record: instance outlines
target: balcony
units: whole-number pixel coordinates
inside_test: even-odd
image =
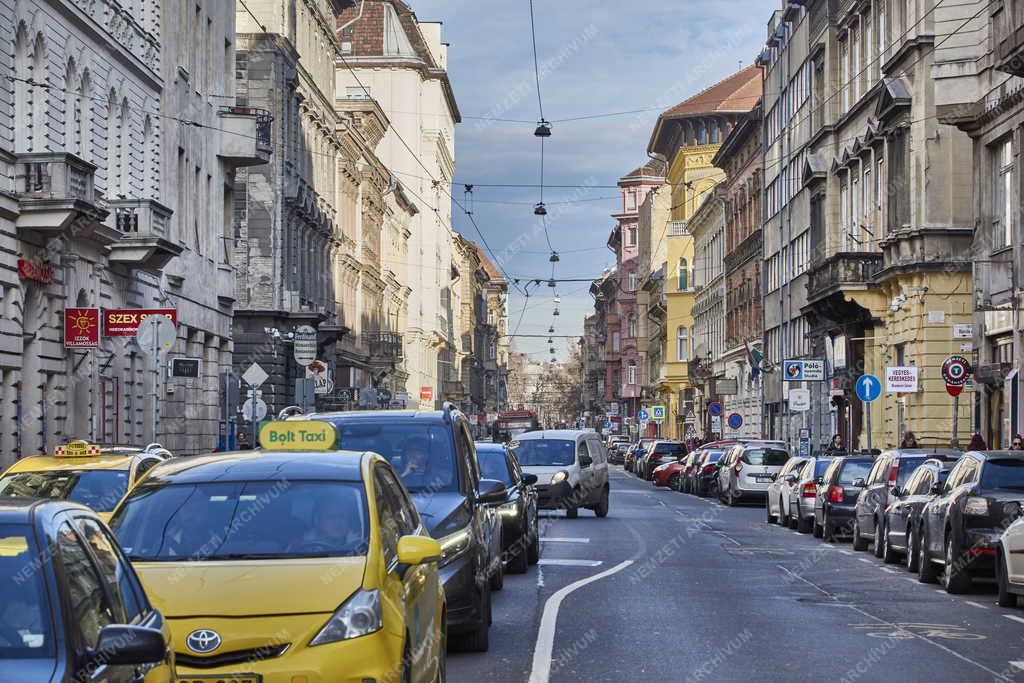
[[[236,167],[254,166],[268,163],[273,147],[271,136],[273,116],[266,110],[248,107],[229,106],[220,108],[218,115],[221,120],[221,147],[217,156]]]
[[[1024,24],[1015,21],[1013,17],[1019,17],[1024,9],[1024,0],[1004,0],[1002,10],[994,17],[993,28],[993,40],[995,47],[995,68],[1015,76],[1024,76]]]
[[[16,155],[14,190],[19,202],[18,230],[37,231],[51,237],[72,227],[74,233],[71,237],[84,237],[87,230],[103,244],[117,239],[117,234],[101,225],[109,213],[94,185],[95,166],[71,153],[29,153]]]
[[[847,289],[856,289],[867,290],[873,283],[873,277],[882,267],[882,254],[866,252],[840,252],[813,266],[809,273],[807,288],[809,303],[823,299],[831,295]]]
[[[444,396],[446,399],[459,398],[466,395],[465,387],[461,381],[445,380],[442,387]]]
[[[128,199],[110,201],[114,225],[121,238],[110,246],[110,261],[131,267],[155,272],[163,269],[171,260],[182,252],[183,248],[169,240],[169,228],[172,210],[156,201],[149,199]]]

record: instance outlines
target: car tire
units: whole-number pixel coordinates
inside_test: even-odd
[[[875,537],[873,551],[876,558],[880,559],[884,559],[884,538],[886,534],[885,523],[876,520],[875,527]]]
[[[828,543],[837,543],[836,531],[827,511],[823,514],[822,535],[823,540]]]
[[[813,527],[813,519],[808,519],[802,514],[802,510],[798,504],[797,510],[796,527],[797,533],[806,534],[811,532]]]
[[[447,683],[447,630],[446,619],[443,617],[441,627],[441,645],[438,651],[437,674],[435,678],[435,683]]]
[[[908,524],[906,532],[906,550],[904,560],[904,565],[907,570],[912,573],[917,572],[919,559],[919,553],[917,536],[912,527]]]
[[[855,517],[853,525],[852,536],[853,536],[852,543],[852,549],[855,551],[866,551],[869,543],[867,539],[860,535],[859,520]]]
[[[606,485],[603,490],[602,496],[600,501],[594,508],[595,515],[599,518],[603,518],[607,516],[609,511],[609,490]]]
[[[812,535],[814,538],[823,539],[823,526],[817,523],[817,514],[815,511],[815,516],[812,522]]]
[[[530,565],[536,565],[540,558],[540,550],[539,527],[535,527],[533,535],[527,550],[527,560]]]
[[[892,547],[890,539],[890,530],[886,524],[884,529],[881,533],[882,537],[882,541],[875,541],[880,544],[882,548],[881,555],[881,559],[888,564],[894,564],[899,561],[899,557],[897,553]]]
[[[938,578],[938,573],[934,564],[928,556],[926,539],[924,529],[920,529],[922,530],[915,536],[918,549],[918,580],[922,583],[935,583]]]
[[[509,558],[507,568],[509,573],[516,574],[522,574],[527,572],[529,567],[528,556],[528,549],[530,533],[528,525],[524,525],[522,532],[515,544],[511,547],[513,551]]]
[[[947,537],[944,546],[944,556],[946,561],[945,570],[943,574],[943,586],[948,594],[963,594],[969,592],[972,584],[972,579],[966,569],[959,566],[964,554],[955,546],[952,537]]]
[[[490,568],[489,577],[488,577],[491,590],[496,592],[503,590],[504,580],[504,563],[501,555],[499,555]]]
[[[489,585],[485,585],[485,594],[483,597],[484,604],[482,606],[485,612],[480,625],[474,630],[466,634],[461,640],[461,645],[466,651],[475,652],[487,652],[489,648],[489,631],[491,620],[491,593],[489,589]]]
[[[574,519],[578,518],[578,507],[566,507],[566,517],[569,519]]]
[[[1018,606],[1018,596],[1009,591],[1009,583],[1005,559],[1000,551],[996,556],[995,563],[995,569],[998,594],[997,603],[1000,607],[1007,608]]]
[[[766,516],[766,525],[772,525],[776,524],[776,519],[778,519],[778,523],[782,525],[781,506],[780,507],[780,513],[777,518],[771,512],[770,501],[766,500],[765,504]]]
[[[669,477],[668,482],[668,488],[674,490],[680,490],[680,476],[678,473],[674,473]]]

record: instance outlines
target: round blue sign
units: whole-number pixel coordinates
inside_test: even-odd
[[[743,417],[738,413],[733,413],[727,418],[727,423],[730,428],[737,430],[741,428],[743,423]]]
[[[640,410],[637,414],[637,419],[643,421],[648,419],[648,412],[645,410]]]
[[[869,403],[874,401],[879,398],[882,388],[880,380],[875,375],[866,374],[857,379],[856,386],[856,393],[859,399],[863,402]]]
[[[723,409],[721,404],[717,401],[713,401],[708,404],[707,409],[708,413],[713,416],[721,416]]]

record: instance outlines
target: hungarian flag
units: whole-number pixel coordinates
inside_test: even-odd
[[[750,376],[752,380],[757,378],[761,372],[761,368],[763,360],[763,356],[760,351],[756,348],[751,349],[749,343],[745,342],[745,346],[749,362],[751,366]]]

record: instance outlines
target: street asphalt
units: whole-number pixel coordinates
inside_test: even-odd
[[[610,514],[603,520],[584,510],[575,521],[554,512],[542,518],[542,562],[524,575],[506,575],[504,590],[494,595],[490,652],[483,654],[451,653],[448,674],[455,683],[485,680],[494,683],[673,681],[1024,681],[1024,609],[998,608],[994,584],[976,582],[971,595],[949,596],[936,585],[921,584],[900,565],[886,565],[868,552],[854,554],[849,543],[830,544],[765,522],[764,507],[727,508],[714,501],[661,489],[612,467]]]

